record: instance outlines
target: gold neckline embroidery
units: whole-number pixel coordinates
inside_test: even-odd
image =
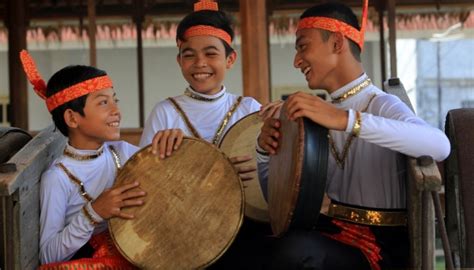
[[[368,78],[361,83],[353,87],[345,92],[341,95],[337,97],[332,100],[332,103],[340,103],[353,96],[361,92],[361,90],[370,85],[371,84],[371,80],[372,79]]]
[[[102,155],[103,151],[104,151],[103,146],[96,152],[98,153],[87,155],[83,155],[76,153],[75,153],[68,149],[68,147],[65,147],[63,154],[68,157],[79,161],[85,161],[95,159]]]
[[[224,92],[220,95],[217,97],[213,98],[209,98],[201,96],[192,92],[188,89],[186,89],[184,93],[187,96],[191,98],[196,100],[208,102],[212,102],[216,101],[222,97],[224,96],[225,92]]]

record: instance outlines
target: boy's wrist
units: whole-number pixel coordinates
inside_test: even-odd
[[[92,202],[88,202],[85,206],[84,204],[84,211],[86,211],[89,216],[92,220],[94,222],[98,224],[104,221],[104,218],[103,218],[96,212],[92,206]]]

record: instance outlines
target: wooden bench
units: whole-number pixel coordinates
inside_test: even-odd
[[[435,222],[436,224],[434,203],[440,203],[437,199],[437,192],[441,190],[442,184],[442,179],[437,164],[429,157],[416,158],[405,156],[407,172],[407,198],[408,224],[410,240],[411,267],[415,269],[434,269],[435,257]],[[413,107],[402,84],[398,78],[394,78],[386,81],[384,85],[387,92],[397,96],[413,111]]]

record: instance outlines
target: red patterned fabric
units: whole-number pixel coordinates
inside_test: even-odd
[[[50,97],[46,101],[47,107],[50,112],[59,106],[64,104],[70,101],[90,93],[101,90],[114,87],[110,78],[106,75],[87,80],[76,84],[61,91],[56,93]]]
[[[367,21],[368,11],[368,0],[364,0],[363,7],[361,25],[361,29],[360,31],[352,26],[344,22],[340,21],[336,19],[325,17],[307,17],[300,20],[297,27],[297,30],[303,29],[314,28],[321,29],[333,32],[339,32],[348,38],[356,43],[362,50],[364,45],[364,39]]]
[[[121,255],[114,245],[108,231],[101,233],[93,236],[89,242],[95,251],[92,258],[87,258],[64,262],[47,264],[39,267],[39,270],[61,270],[66,269],[89,270],[100,270],[104,269],[111,270],[133,270],[138,269],[125,259]]]
[[[215,2],[211,0],[200,0],[200,1],[194,4],[194,11],[209,10],[218,11],[218,4]]]
[[[24,70],[28,79],[33,86],[34,90],[42,99],[46,99],[46,84],[45,82],[42,78],[38,71],[35,63],[33,59],[29,53],[25,50],[20,51],[20,59],[22,63],[23,67]]]
[[[373,270],[381,270],[379,262],[382,258],[380,254],[381,249],[376,242],[376,238],[368,226],[360,225],[355,224],[346,222],[339,220],[331,220],[335,225],[341,229],[341,232],[337,234],[324,234],[333,239],[343,243],[360,249],[369,262]]]
[[[39,73],[32,57],[25,49],[20,52],[20,58],[25,72],[35,91],[42,99],[46,100],[46,104],[49,112],[62,105],[70,101],[87,94],[97,91],[113,87],[112,80],[107,75],[98,77],[81,82],[62,90],[47,98],[46,95],[46,84]]]
[[[204,25],[197,25],[192,27],[191,27],[185,31],[184,36],[186,39],[191,37],[198,36],[213,36],[219,38],[223,40],[230,46],[232,41],[231,36],[225,31],[221,29],[212,26]],[[183,41],[179,40],[178,40],[177,44],[179,48],[182,42]]]

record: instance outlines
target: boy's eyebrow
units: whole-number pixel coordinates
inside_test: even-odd
[[[110,95],[103,94],[99,94],[95,96],[94,99],[96,99],[100,97],[104,97],[108,98],[109,96]],[[113,97],[117,96],[116,95],[115,91],[113,94]]]
[[[194,50],[193,49],[188,47],[189,48],[185,48],[180,52],[183,53],[190,51],[188,52],[194,52]]]
[[[212,45],[206,47],[202,50],[209,50],[210,49],[219,50],[216,46]]]

